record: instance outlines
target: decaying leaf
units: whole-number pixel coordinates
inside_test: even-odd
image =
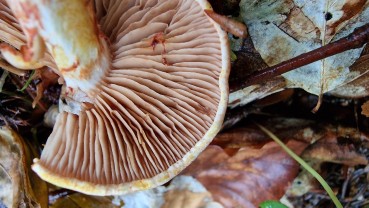
[[[49,207],[52,208],[98,208],[102,207],[107,208],[116,208],[120,207],[113,204],[112,203],[112,197],[106,197],[92,196],[86,195],[79,193],[73,193],[75,194],[68,195],[59,199]]]
[[[274,65],[281,62],[301,54],[312,50],[346,36],[356,28],[363,25],[369,21],[369,2],[365,0],[341,0],[329,1],[323,0],[311,1],[289,0],[280,0],[274,1],[268,0],[252,1],[242,0],[240,4],[241,8],[241,16],[243,17],[256,48],[268,65]],[[296,70],[286,73],[282,76],[287,79],[287,87],[298,87],[316,95],[333,90],[338,87],[359,77],[362,73],[348,69],[360,55],[362,49],[354,49],[313,63]]]
[[[341,128],[341,130],[333,133],[329,131],[321,138],[316,142],[306,148],[302,153],[301,157],[310,164],[310,166],[319,172],[321,172],[322,164],[327,162],[341,164],[349,166],[362,165],[367,165],[369,160],[363,155],[358,154],[352,146],[348,144],[338,144],[337,138],[347,135],[346,133],[350,132],[350,128]],[[318,184],[314,177],[307,171],[303,169],[295,179],[292,184],[289,188],[286,193],[287,196],[292,197],[301,196],[314,189],[319,188]]]
[[[223,149],[218,146],[209,146],[184,172],[185,175],[191,175],[201,182],[212,195],[215,201],[219,202],[226,207],[257,207],[263,201],[273,199],[277,200],[284,195],[285,190],[297,174],[299,167],[297,163],[291,158],[274,142],[270,142],[260,149],[255,149],[248,147],[244,147],[238,150],[233,156],[229,156]],[[303,142],[289,141],[288,146],[299,154],[305,146]]]
[[[361,74],[361,76],[344,85],[337,88],[330,92],[333,95],[341,97],[354,98],[361,98],[369,95],[369,72],[368,74],[369,68],[369,48],[367,44],[366,48],[367,48],[367,53],[363,55],[358,59],[356,61],[350,68],[351,71],[353,71],[357,72]]]
[[[28,145],[13,131],[7,127],[0,127],[0,190],[1,188],[0,201],[7,207],[14,207],[12,208],[25,207],[35,208],[42,207],[47,207],[48,203],[48,192],[46,183],[39,178],[31,169],[32,159],[37,156]]]
[[[132,207],[139,208],[173,208],[171,207],[180,208],[222,208],[223,206],[218,203],[213,201],[211,194],[202,186],[200,182],[193,178],[189,176],[176,176],[171,182],[169,186],[160,186],[152,189],[141,191],[119,196],[115,196],[113,203],[119,206],[130,208]]]

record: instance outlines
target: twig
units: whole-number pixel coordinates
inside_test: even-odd
[[[213,10],[209,10],[208,9],[204,10],[205,13],[222,27],[225,31],[230,33],[235,36],[242,38],[246,38],[248,35],[247,29],[246,25],[241,22],[237,21],[226,16],[215,13]]]
[[[287,72],[298,68],[314,62],[343,52],[349,50],[361,47],[369,41],[369,24],[365,24],[365,25],[355,29],[351,34],[332,43],[326,45],[319,48],[303,54],[289,60],[285,61],[273,66],[266,68],[251,74],[246,79],[243,83],[237,86],[230,86],[231,91],[236,91],[244,88],[251,85],[258,84],[262,83],[277,76]]]

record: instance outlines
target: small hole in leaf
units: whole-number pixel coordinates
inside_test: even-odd
[[[233,39],[237,40],[238,39],[240,38],[234,35],[232,35]]]
[[[328,11],[325,15],[325,16],[326,21],[330,21],[328,20],[332,19],[333,15],[329,12]]]

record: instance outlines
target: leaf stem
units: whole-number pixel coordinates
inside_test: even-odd
[[[337,208],[343,208],[342,204],[340,202],[336,196],[333,191],[327,183],[320,175],[318,172],[317,172],[308,164],[300,157],[296,154],[284,144],[281,140],[277,138],[278,137],[264,127],[258,124],[256,124],[259,128],[275,141],[275,142],[281,146],[284,151],[288,154],[295,160],[304,168],[311,174],[312,174],[314,178],[316,178],[323,187],[330,197]]]

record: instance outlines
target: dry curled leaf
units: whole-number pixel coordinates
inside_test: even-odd
[[[46,183],[39,178],[30,168],[32,160],[36,156],[30,147],[13,131],[7,127],[0,127],[0,191],[1,189],[0,199],[5,207],[28,207],[32,208],[47,207],[48,201],[48,192]]]
[[[274,142],[270,142],[260,149],[255,149],[248,147],[244,147],[238,150],[233,156],[229,156],[223,149],[217,146],[209,146],[184,172],[185,175],[191,175],[201,182],[208,191],[211,192],[215,201],[219,202],[226,207],[256,207],[263,201],[273,199],[278,199],[283,196],[285,191],[289,184],[297,174],[299,167],[297,163],[291,158]],[[304,143],[293,141],[289,141],[288,146],[299,154],[304,148]]]
[[[338,0],[334,1],[318,0],[311,1],[289,0],[280,0],[274,1],[268,0],[252,1],[242,0],[240,4],[241,10],[241,16],[243,17],[256,48],[268,65],[274,65],[327,44],[350,34],[354,29],[367,23],[369,19],[369,2],[365,0]],[[354,49],[313,63],[282,75],[287,81],[287,87],[300,88],[317,95],[334,89],[359,77],[362,74],[356,71],[351,71],[349,68],[360,55],[362,49]]]

